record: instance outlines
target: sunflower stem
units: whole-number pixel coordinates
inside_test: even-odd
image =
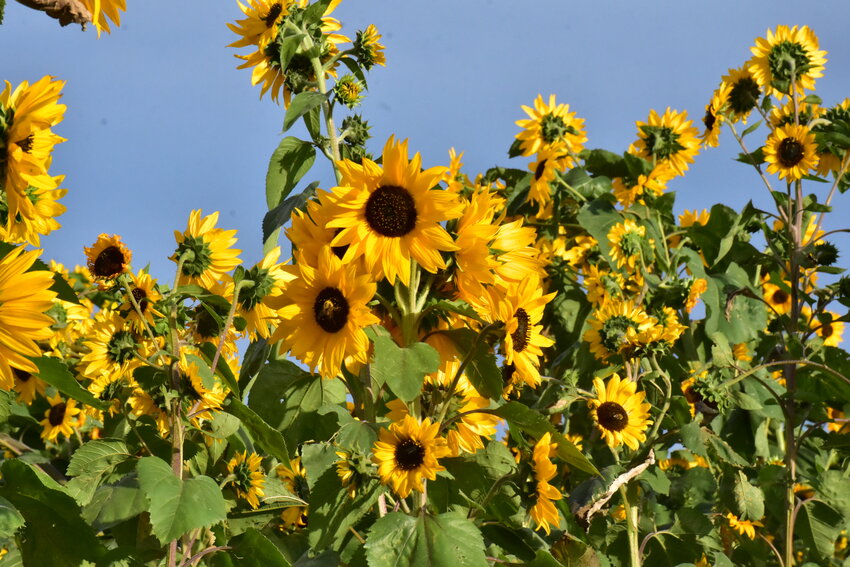
[[[222,330],[218,343],[216,351],[211,364],[211,368],[214,374],[216,371],[218,362],[222,352],[227,337],[227,333],[234,320],[236,311],[239,301],[239,294],[242,288],[250,284],[250,280],[242,280],[235,285],[233,295],[233,300],[228,313],[228,317]]]
[[[330,149],[332,158],[332,166],[337,184],[341,183],[341,174],[338,169],[337,164],[341,159],[339,147],[340,141],[333,118],[331,103],[326,99],[321,106],[330,145]],[[325,68],[319,56],[312,56],[311,62],[316,79],[319,92],[324,95],[328,95],[328,90],[327,83],[325,79]],[[316,52],[313,48],[315,45],[307,30],[301,30],[305,37],[304,42],[310,52]]]
[[[630,563],[631,567],[641,567],[641,562],[638,527],[638,510],[636,505],[630,504],[627,493],[627,486],[624,484],[619,487],[619,492],[623,501],[623,505],[626,512],[626,516],[627,530],[630,554]]]
[[[139,303],[133,294],[130,288],[130,277],[125,273],[120,275],[120,280],[124,287],[127,295],[136,312],[139,317],[142,324],[152,343],[156,344],[156,339],[142,311]]]

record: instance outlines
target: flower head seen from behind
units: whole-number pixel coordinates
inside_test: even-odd
[[[649,418],[649,413],[650,404],[644,402],[645,392],[636,392],[637,384],[627,379],[622,381],[617,374],[613,374],[608,380],[607,385],[599,378],[594,378],[593,383],[597,397],[589,401],[592,416],[604,440],[609,446],[614,448],[624,444],[633,450],[637,450],[642,442],[646,440],[645,430],[652,422]]]
[[[826,60],[826,52],[819,49],[818,38],[810,28],[794,26],[790,28],[781,24],[775,31],[768,30],[765,38],[757,38],[756,45],[751,48],[753,56],[749,69],[761,87],[769,94],[773,94],[780,98],[791,95],[792,89],[798,92],[814,89],[815,79],[821,77]]]
[[[663,115],[659,115],[655,110],[651,110],[647,122],[637,122],[638,130],[638,138],[633,147],[635,154],[655,163],[661,162],[667,164],[676,175],[683,175],[698,152],[700,144],[697,130],[687,118],[687,111],[680,112],[672,110],[668,107]]]
[[[236,242],[236,230],[225,230],[215,227],[219,215],[217,211],[201,219],[201,210],[193,210],[190,215],[187,228],[183,233],[174,231],[177,247],[171,259],[178,263],[180,271],[178,285],[197,284],[209,290],[227,273],[240,264],[238,256],[242,250],[231,248]]]
[[[259,498],[264,496],[263,486],[265,482],[262,464],[262,459],[259,454],[252,452],[249,456],[246,450],[241,453],[237,453],[227,464],[228,472],[235,478],[230,483],[238,498],[244,499],[254,509],[259,508]]]
[[[392,423],[389,428],[380,429],[379,438],[372,447],[373,461],[378,466],[380,479],[383,484],[391,486],[392,490],[402,498],[407,497],[413,490],[423,492],[423,479],[435,480],[437,472],[445,469],[437,460],[448,455],[449,449],[445,439],[438,436],[440,425],[437,421],[433,423],[427,417],[421,422],[407,414],[401,421]]]

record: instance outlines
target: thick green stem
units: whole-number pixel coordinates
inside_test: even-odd
[[[630,554],[630,567],[641,567],[641,562],[638,528],[638,510],[636,505],[630,504],[627,493],[627,487],[624,483],[619,489],[626,515],[627,532]]]

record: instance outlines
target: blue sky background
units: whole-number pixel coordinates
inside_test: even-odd
[[[754,40],[779,24],[811,26],[829,57],[824,78],[818,81],[818,94],[830,105],[850,96],[850,36],[846,30],[850,7],[843,1],[793,2],[597,2],[469,0],[344,0],[335,13],[349,36],[373,22],[384,36],[388,67],[375,69],[369,76],[370,93],[360,110],[373,126],[372,152],[377,154],[390,134],[410,139],[410,149],[422,152],[425,167],[447,163],[449,147],[465,152],[465,171],[472,176],[496,164],[526,168],[526,158],[507,160],[507,150],[518,130],[515,123],[538,94],[554,94],[585,119],[589,146],[621,152],[636,138],[635,120],[645,120],[651,108],[686,110],[697,123],[722,74],[748,60]],[[190,210],[221,211],[220,227],[237,229],[243,261],[250,265],[261,257],[261,222],[265,209],[264,180],[269,157],[281,138],[282,109],[250,85],[250,71],[236,69],[235,49],[225,47],[237,37],[224,25],[243,16],[235,0],[130,0],[120,28],[98,39],[94,29],[60,28],[55,21],[10,0],[0,32],[0,77],[15,84],[50,74],[67,81],[63,101],[68,107],[64,121],[55,130],[69,141],[56,147],[52,173],[66,175],[68,213],[59,218],[63,228],[42,240],[46,255],[70,266],[85,262],[83,247],[91,245],[100,233],[118,233],[134,253],[134,268],[150,264],[153,275],[168,283],[173,277],[174,230],[184,230]],[[724,133],[720,147],[703,152],[686,176],[669,184],[678,193],[677,210],[709,207],[718,201],[737,208],[751,199],[767,207],[766,191],[753,171],[731,160],[739,151],[731,135]],[[330,166],[319,161],[301,186],[315,179],[330,187]],[[827,229],[846,224],[846,213],[828,218]],[[836,209],[845,212],[849,195],[836,198]],[[824,198],[828,187],[808,185]]]

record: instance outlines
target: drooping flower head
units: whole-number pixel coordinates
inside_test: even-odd
[[[729,88],[727,100],[732,122],[743,121],[745,124],[749,115],[759,102],[761,93],[759,85],[755,77],[749,70],[749,62],[739,69],[729,69],[727,75],[722,76],[722,84]]]
[[[343,178],[339,186],[333,189],[328,199],[338,207],[339,213],[327,223],[327,227],[341,229],[332,242],[332,247],[348,246],[343,261],[347,263],[361,257],[376,280],[386,277],[392,284],[398,279],[407,286],[409,282],[411,257],[426,271],[434,273],[447,267],[439,252],[456,250],[457,246],[440,223],[461,216],[463,206],[454,193],[434,187],[445,172],[445,167],[433,167],[423,171],[419,153],[408,159],[407,141],[398,142],[391,136],[384,147],[382,166],[364,157],[361,165],[347,160],[337,163]]]
[[[636,392],[637,384],[627,379],[622,381],[617,374],[613,374],[608,380],[607,385],[599,378],[594,378],[594,388],[597,397],[588,401],[591,408],[591,414],[604,440],[609,446],[614,448],[624,444],[633,450],[637,450],[640,444],[646,440],[645,430],[652,422],[649,418],[649,404],[644,402],[645,392]]]
[[[433,423],[427,417],[420,423],[408,414],[402,421],[392,423],[389,428],[381,428],[378,439],[372,447],[373,460],[378,466],[379,475],[382,483],[390,486],[397,495],[405,499],[413,490],[423,492],[423,479],[435,480],[437,471],[446,470],[437,460],[448,455],[449,450],[445,439],[438,436],[440,425],[437,421]]]
[[[779,98],[792,95],[792,88],[799,93],[808,90],[814,90],[815,79],[821,77],[826,60],[826,52],[819,49],[818,38],[810,28],[794,26],[790,28],[781,24],[775,31],[768,30],[765,38],[757,38],[756,45],[751,48],[753,56],[749,69],[761,87],[769,94],[773,94]]]
[[[382,37],[374,24],[369,24],[365,30],[358,31],[355,39],[353,43],[353,49],[354,53],[362,67],[368,71],[375,65],[386,66],[386,60],[384,52],[384,47],[379,41]]]
[[[637,260],[641,259],[646,239],[646,227],[639,225],[632,219],[627,218],[621,223],[615,224],[608,233],[607,237],[610,245],[610,254],[617,266],[621,268],[625,267],[630,272],[634,272],[639,264]]]

